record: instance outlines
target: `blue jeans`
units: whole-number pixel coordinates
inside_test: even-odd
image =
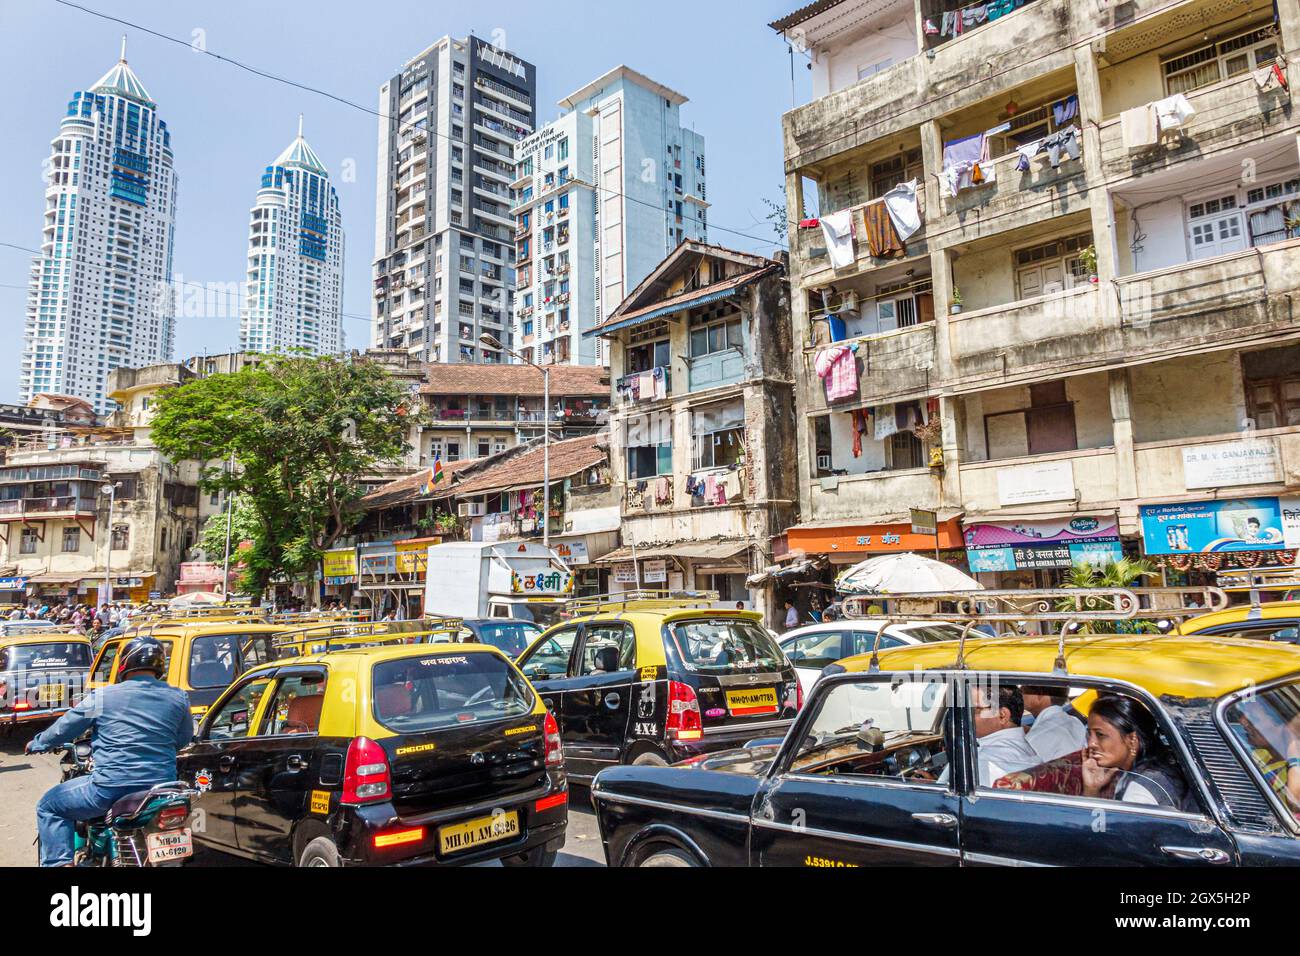
[[[132,786],[103,787],[96,785],[90,776],[81,776],[58,784],[45,793],[36,807],[40,850],[40,865],[44,867],[65,865],[73,861],[75,846],[75,822],[101,818],[119,798],[147,787]]]

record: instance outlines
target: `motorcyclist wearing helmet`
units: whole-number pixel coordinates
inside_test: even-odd
[[[41,866],[72,865],[75,846],[75,823],[101,817],[124,795],[177,779],[176,757],[178,750],[192,741],[193,727],[189,698],[184,692],[160,681],[166,667],[166,653],[161,643],[147,636],[128,641],[117,658],[117,681],[93,691],[27,745],[26,752],[36,753],[64,746],[91,730],[93,774],[68,780],[49,789],[36,806]]]

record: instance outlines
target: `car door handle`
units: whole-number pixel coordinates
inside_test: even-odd
[[[607,708],[611,710],[616,710],[620,704],[621,698],[618,693],[608,693],[604,699],[604,703]]]
[[[1201,847],[1160,846],[1162,852],[1177,859],[1216,864],[1225,864],[1230,862],[1230,855],[1225,851],[1217,848]]]
[[[303,757],[297,754],[293,754],[288,756],[286,763],[288,770],[299,771],[305,769],[307,764]]]
[[[228,771],[232,769],[236,760],[233,755],[224,755],[219,758],[218,763],[219,770],[223,771]]]
[[[957,817],[951,814],[943,813],[912,813],[912,819],[924,825],[937,827],[945,829],[950,829],[956,826],[958,822]]]

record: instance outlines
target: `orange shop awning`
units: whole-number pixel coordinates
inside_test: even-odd
[[[921,552],[932,551],[936,544],[934,536],[913,534],[910,521],[867,524],[813,524],[791,527],[786,531],[789,550],[801,549],[805,554],[827,554]],[[937,523],[939,549],[960,549],[965,547],[958,515]]]

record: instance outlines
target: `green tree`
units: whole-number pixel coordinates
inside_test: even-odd
[[[1158,572],[1155,566],[1146,560],[1122,557],[1117,560],[1111,560],[1101,567],[1085,562],[1073,565],[1064,586],[1068,588],[1126,588]],[[1089,633],[1149,633],[1159,631],[1153,621],[1132,619],[1120,621],[1093,621],[1082,625],[1081,631]],[[1089,602],[1094,609],[1113,607],[1113,603],[1099,598],[1096,602]],[[1058,604],[1058,610],[1068,610],[1075,605],[1070,600],[1064,600]]]
[[[355,506],[364,493],[359,480],[381,463],[398,458],[406,448],[403,438],[409,419],[405,392],[375,363],[294,354],[269,356],[234,373],[213,375],[181,385],[163,395],[152,423],[152,440],[170,459],[203,461],[202,487],[233,493],[255,519],[240,558],[246,565],[243,587],[259,595],[275,575],[298,576],[314,571],[322,553],[350,529],[357,517]],[[234,470],[225,465],[233,456]]]

